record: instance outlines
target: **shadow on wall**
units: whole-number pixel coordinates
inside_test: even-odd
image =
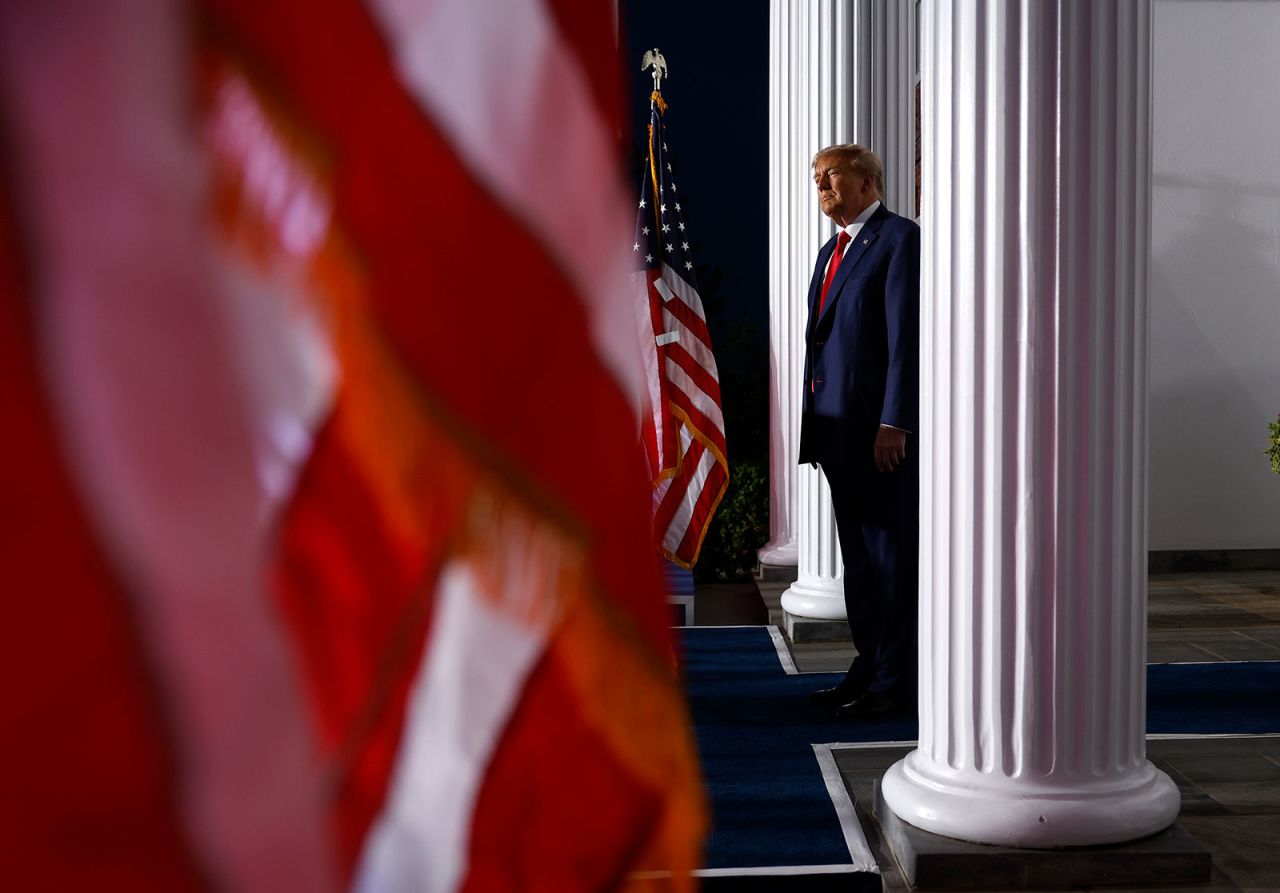
[[[1155,174],[1153,235],[1173,230],[1173,236],[1153,250],[1151,273],[1150,416],[1150,549],[1269,548],[1280,546],[1280,484],[1270,472],[1265,455],[1267,424],[1280,410],[1280,189],[1269,187],[1242,189],[1239,183],[1220,178],[1191,179]],[[1264,213],[1240,214],[1246,203],[1256,212],[1260,202]],[[1252,221],[1269,217],[1272,230]]]

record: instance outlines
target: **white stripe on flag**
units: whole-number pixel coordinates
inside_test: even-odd
[[[673,484],[677,482],[677,478],[669,478],[662,481],[654,487],[652,495],[652,509],[655,514]],[[678,424],[677,435],[679,442],[680,457],[686,456],[693,443],[692,437],[687,428],[682,424]]]
[[[681,344],[710,375],[718,380],[718,373],[713,352],[699,339],[693,336],[681,340]],[[664,324],[669,330],[684,329],[684,324],[664,308],[663,313]]]
[[[546,629],[522,623],[484,594],[475,573],[457,561],[443,570],[438,587],[438,606],[423,664],[413,686],[396,767],[382,812],[367,840],[353,888],[360,893],[448,893],[458,888],[466,877],[472,815],[484,774],[505,725],[523,689],[525,677],[546,646]]]
[[[660,361],[657,351],[651,347],[645,347],[641,352],[643,367],[645,391],[647,395],[649,416],[655,429],[655,440],[658,452],[656,459],[660,466],[662,462],[661,453],[667,414],[663,405],[661,385]],[[652,332],[652,322],[649,310],[649,286],[646,271],[639,271],[632,276],[632,305],[636,318],[637,332]],[[661,468],[650,468],[650,477],[656,477]]]
[[[686,280],[673,268],[664,264],[662,268],[662,274],[660,280],[668,290],[663,295],[665,300],[672,300],[672,296],[677,297],[701,318],[706,320],[701,297],[691,284]]]
[[[660,295],[665,303],[677,299],[677,296],[666,281],[660,277],[654,281],[654,288]],[[668,271],[665,268],[663,275]]]
[[[333,408],[339,376],[338,363],[316,297],[309,292],[304,278],[274,268],[269,274],[256,269],[256,262],[239,256],[237,248],[228,245],[221,284],[246,370],[244,377],[253,407],[250,417],[254,432],[256,462],[264,491],[263,522],[269,524],[277,507],[292,493],[296,475],[311,453],[316,429]],[[282,137],[243,78],[235,74],[220,84],[209,121],[209,140],[244,181],[248,203],[272,224],[275,237],[298,266],[311,261],[331,229],[332,198],[310,173],[290,156]]]
[[[704,450],[694,474],[686,486],[680,504],[663,536],[663,547],[671,552],[675,552],[686,535],[695,507],[699,501],[709,475],[716,462],[715,456],[709,450]],[[681,481],[673,479],[669,486],[682,486]]]
[[[614,151],[615,135],[601,119],[584,74],[573,54],[562,49],[555,22],[541,0],[437,0],[425,4],[408,0],[371,0],[370,5],[395,56],[400,75],[431,117],[452,140],[463,163],[549,246],[550,253],[562,262],[587,302],[595,345],[632,400],[642,394],[642,373],[625,278],[631,267],[630,224],[621,210],[631,207],[619,180]]]
[[[696,409],[704,415],[717,430],[723,432],[724,424],[720,407],[717,401],[703,391],[678,364],[671,360],[666,360],[665,371],[669,382],[687,395]]]

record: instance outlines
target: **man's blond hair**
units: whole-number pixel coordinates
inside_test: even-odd
[[[871,176],[879,198],[883,199],[884,195],[883,169],[880,159],[873,151],[859,144],[837,144],[820,149],[813,157],[811,167],[815,172],[821,159],[835,159],[838,164],[846,164],[855,172],[863,176]]]

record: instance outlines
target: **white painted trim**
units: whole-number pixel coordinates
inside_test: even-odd
[[[1223,660],[1191,661],[1162,662],[1158,663],[1152,662],[1148,662],[1147,667],[1158,666],[1172,666],[1205,665],[1247,663],[1280,663],[1280,659],[1255,660],[1249,659],[1241,660]]]
[[[695,872],[695,876],[706,878],[742,876],[760,876],[781,875],[788,876],[814,874],[833,874],[852,873],[862,871],[857,865],[833,864],[831,865],[785,866],[771,866],[716,869],[700,869]]]
[[[1159,740],[1159,741],[1178,740],[1266,738],[1280,738],[1280,733],[1218,733],[1196,734],[1162,733],[1151,733],[1146,736],[1148,741]]]
[[[767,628],[776,650],[778,658],[784,672],[788,675],[799,675],[798,671],[784,637],[776,625],[769,625]]]
[[[719,878],[745,876],[788,876],[830,874],[847,874],[861,871],[857,866],[840,864],[821,865],[775,866],[739,867],[694,870],[691,875],[700,878]],[[633,873],[629,879],[639,881],[667,880],[673,876],[670,871],[647,871]]]
[[[701,630],[720,629],[765,629],[769,631],[778,655],[779,661],[786,675],[802,676],[815,675],[834,675],[843,672],[839,670],[833,671],[799,671],[790,652],[785,643],[785,637],[777,626],[772,624],[764,625],[743,624],[739,625],[709,626],[697,627],[690,625],[670,627],[675,630],[696,628]]]
[[[830,743],[822,745],[832,751],[839,750],[861,750],[894,747],[914,747],[918,745],[917,740],[900,740],[896,741],[878,741],[860,742]]]
[[[696,628],[695,605],[695,596],[690,594],[668,595],[667,602],[669,606],[681,608],[685,623],[679,626],[671,627],[677,629],[691,629]]]
[[[671,629],[693,629],[695,628],[703,630],[722,629],[760,629],[767,628],[767,625],[755,624],[741,624],[739,625],[721,625],[697,627],[691,626],[676,626]]]
[[[691,625],[671,627],[674,629],[700,629],[704,630],[713,629],[763,629],[768,630],[776,651],[781,666],[786,675],[825,675],[821,673],[802,673],[797,669],[789,650],[786,645],[784,637],[776,625],[744,625],[733,625],[697,627]]]
[[[1145,738],[1150,741],[1221,739],[1274,738],[1280,738],[1280,733],[1214,733],[1198,734],[1176,733],[1150,733]],[[901,740],[897,741],[837,742],[820,745],[832,751],[875,749],[893,747],[914,747],[918,745],[917,740]]]
[[[813,749],[838,818],[845,841],[850,853],[853,865],[856,870],[879,874],[880,870],[864,834],[851,797],[846,787],[829,745],[813,744]]]

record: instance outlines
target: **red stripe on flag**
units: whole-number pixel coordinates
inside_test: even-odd
[[[673,300],[665,302],[664,307],[670,313],[686,328],[688,332],[704,344],[709,351],[711,347],[711,340],[709,330],[705,321],[697,312],[677,296]]]
[[[334,763],[334,820],[344,877],[352,871],[370,827],[382,807],[398,751],[406,703],[421,655],[431,610],[429,578],[422,543],[399,542],[384,526],[375,497],[363,488],[359,468],[331,426],[319,436],[282,526],[275,590],[300,649],[313,705],[326,748],[326,757]]]
[[[724,466],[717,462],[711,469],[694,505],[691,521],[683,539],[674,553],[691,563],[695,560],[711,518],[727,484],[728,476]]]
[[[296,496],[282,520],[276,571],[276,590],[289,623],[299,639],[322,736],[327,747],[337,747],[362,708],[381,671],[382,656],[399,634],[405,618],[419,612],[413,598],[426,572],[421,544],[397,543],[383,523],[378,504],[362,485],[360,468],[344,450],[343,442],[325,430],[319,434],[314,451],[297,485]]]
[[[583,714],[580,699],[571,687],[559,662],[552,656],[539,665],[529,679],[518,710],[512,719],[489,766],[475,809],[469,874],[462,893],[485,893],[497,890],[539,890],[574,893],[621,889],[638,853],[617,847],[618,827],[653,827],[664,804],[655,791],[637,780],[634,772],[601,749],[597,731]]]
[[[718,406],[721,402],[721,394],[717,377],[703,366],[686,350],[674,342],[668,349],[667,358],[680,367],[706,395],[713,399]]]
[[[725,449],[725,439],[723,430],[704,415],[684,392],[677,388],[672,388],[672,405],[680,410],[687,418],[689,426],[705,438],[724,455]]]
[[[666,472],[676,467],[679,459],[679,445],[677,428],[668,417],[663,416],[664,420],[659,444],[658,464],[654,472]],[[658,270],[649,270],[646,274],[647,288],[652,334],[655,338],[665,332],[665,326],[662,309],[663,304],[661,296],[653,286],[659,275]],[[651,348],[656,353],[660,399],[658,406],[663,408],[670,399],[671,383],[664,373],[664,359],[669,345],[658,345],[655,340]],[[650,422],[656,430],[656,422]]]
[[[5,435],[0,444],[0,535],[5,547],[6,633],[0,652],[0,685],[8,730],[0,739],[4,794],[0,802],[0,876],[8,889],[21,890],[169,891],[209,889],[183,828],[179,769],[170,730],[132,608],[120,589],[89,526],[63,460],[32,347],[39,342],[31,327],[16,261],[18,242],[2,189],[9,169],[0,168],[0,406],[4,406]]]
[[[572,53],[584,70],[584,81],[589,86],[602,118],[614,129],[619,125],[623,83],[616,45],[612,40],[601,39],[602,35],[616,35],[613,7],[607,3],[584,3],[580,0],[543,0],[554,19],[561,37],[553,43]]]
[[[676,513],[683,502],[689,483],[695,475],[705,449],[704,445],[698,441],[693,441],[682,460],[679,473],[672,481],[654,513],[653,526],[660,539],[669,527]]]

